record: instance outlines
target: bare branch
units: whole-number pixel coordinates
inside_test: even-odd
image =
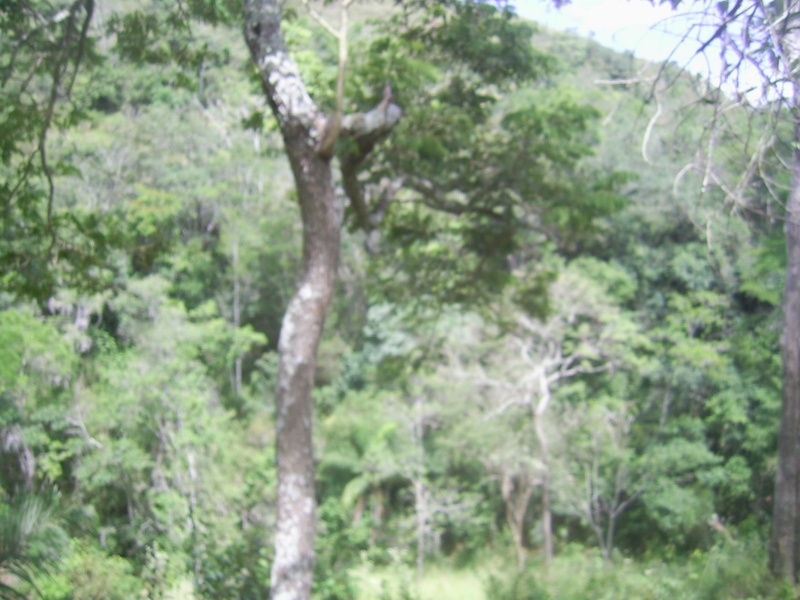
[[[489,413],[483,417],[482,421],[486,422],[491,420],[502,414],[511,408],[520,404],[520,400],[517,398],[513,398],[505,402],[499,407]]]
[[[372,206],[357,176],[365,159],[377,144],[384,139],[399,121],[402,115],[400,107],[390,102],[392,97],[385,94],[378,106],[366,113],[358,113],[346,115],[342,119],[338,136],[351,139],[354,147],[347,150],[340,160],[343,188],[355,211],[359,226],[368,234],[368,249],[372,254],[376,248],[376,241],[369,236],[380,225],[386,210],[404,181],[402,178],[381,182],[380,190],[377,202]]]
[[[654,87],[653,96],[657,104],[657,109],[655,113],[648,123],[642,142],[641,150],[642,156],[645,162],[650,165],[655,165],[648,155],[647,149],[652,132],[655,125],[663,112],[663,105],[659,97],[658,92]]]
[[[341,39],[341,29],[337,30],[311,5],[309,0],[302,0],[303,4],[310,16],[330,34],[337,39]],[[349,7],[349,2],[347,4]]]

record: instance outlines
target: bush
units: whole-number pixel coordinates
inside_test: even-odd
[[[132,574],[132,565],[122,557],[106,555],[102,550],[87,542],[74,541],[71,552],[60,572],[42,582],[42,595],[50,600],[93,600],[99,598],[106,600],[130,600],[142,597],[144,586],[142,581]]]
[[[367,549],[369,544],[369,531],[367,525],[351,526],[349,514],[337,499],[329,498],[320,505],[318,513],[319,517],[319,533],[317,540],[313,596],[319,600],[346,600],[354,597],[356,592],[355,585],[350,576],[348,569],[357,563],[361,552]]]
[[[766,543],[754,536],[750,539],[741,539],[734,543],[726,542],[716,545],[704,553],[697,552],[691,561],[696,570],[697,587],[703,600],[757,599],[775,597],[774,580],[769,571],[765,551]]]
[[[485,585],[487,600],[550,600],[550,596],[540,585],[537,581],[531,568],[510,577],[503,578],[496,576],[490,576]]]
[[[379,600],[419,600],[418,596],[412,592],[407,582],[406,581],[402,581],[398,584],[397,589],[393,591],[390,585],[385,581],[383,582],[382,591]]]

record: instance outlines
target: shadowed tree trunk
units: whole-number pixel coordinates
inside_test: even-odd
[[[779,450],[776,484],[771,555],[772,567],[775,573],[786,578],[793,584],[797,582],[797,575],[800,539],[800,150],[797,146],[800,141],[800,121],[795,113],[795,148],[793,154],[792,185],[787,207],[788,214],[785,229],[787,252],[787,265],[784,304],[784,320],[782,338],[783,380],[783,405],[778,444]],[[800,104],[796,90],[795,95],[795,108]]]
[[[787,579],[793,584],[797,583],[798,563],[800,556],[800,146],[800,91],[795,71],[787,65],[788,81],[792,91],[791,106],[794,122],[794,134],[791,190],[788,198],[785,228],[787,259],[782,340],[783,382],[782,394],[783,398],[782,413],[778,442],[778,461],[776,481],[772,542],[770,550],[771,566],[776,574]],[[793,66],[799,54],[800,33],[797,12],[800,8],[800,0],[787,2],[787,11],[775,29],[777,44],[784,61]]]
[[[352,137],[362,154],[368,152],[380,138],[386,135],[400,118],[400,109],[386,98],[380,107],[366,114],[350,115],[331,125],[310,97],[296,65],[288,53],[281,29],[282,4],[277,0],[244,0],[245,36],[254,62],[259,69],[265,95],[279,126],[296,185],[303,225],[303,258],[296,289],[284,316],[278,347],[280,356],[276,400],[276,443],[278,478],[275,554],[271,575],[271,595],[274,600],[306,600],[310,598],[313,577],[316,510],[314,487],[315,473],[312,446],[312,393],[317,350],[335,284],[340,247],[342,206],[334,191],[329,152],[334,140],[326,139],[325,131]]]
[[[501,492],[506,508],[506,519],[512,534],[517,555],[519,572],[524,569],[527,558],[527,551],[525,547],[525,527],[529,504],[534,490],[541,482],[532,473],[523,471],[517,474],[506,472],[501,475]]]
[[[543,467],[542,476],[542,527],[544,547],[545,564],[549,566],[553,558],[553,546],[550,467],[551,463],[549,445],[544,420],[551,398],[550,387],[547,375],[547,364],[540,366],[537,372],[540,390],[539,400],[533,411],[534,427],[541,454],[541,458]]]

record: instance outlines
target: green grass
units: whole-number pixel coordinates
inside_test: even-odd
[[[376,600],[382,596],[386,596],[396,599],[402,598],[401,590],[406,589],[418,600],[486,600],[484,585],[489,574],[488,570],[481,568],[456,569],[451,567],[436,565],[426,568],[422,581],[418,586],[415,568],[404,565],[395,565],[383,567],[373,567],[364,564],[351,573],[356,581],[359,592],[357,600]]]
[[[577,546],[564,548],[549,567],[533,559],[529,565],[530,575],[550,600],[786,600],[798,597],[792,591],[775,583],[768,572],[762,546],[759,542],[742,540],[734,544],[721,544],[708,550],[668,561],[657,559],[642,561],[622,558],[607,564],[597,551]],[[418,584],[414,568],[399,561],[390,566],[362,565],[352,572],[359,591],[358,600],[488,600],[486,584],[492,574],[501,581],[511,581],[515,576],[514,561],[503,560],[501,556],[495,556],[472,567],[458,568],[441,562],[427,567],[422,581]]]

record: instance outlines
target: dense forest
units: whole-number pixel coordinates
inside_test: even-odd
[[[256,0],[234,1],[5,0],[0,15],[0,598],[66,600],[303,598],[305,584],[316,600],[785,599],[797,597],[792,574],[770,566],[776,497],[784,383],[781,354],[787,262],[787,213],[796,151],[791,104],[772,97],[752,105],[672,63],[658,65],[520,20],[508,7],[469,0],[307,4]]]

